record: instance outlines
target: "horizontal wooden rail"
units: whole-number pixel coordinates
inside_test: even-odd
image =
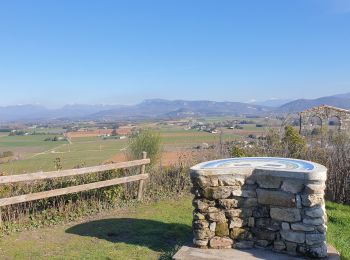
[[[118,163],[109,164],[97,166],[82,168],[65,170],[59,171],[43,172],[39,172],[26,174],[16,175],[4,176],[0,176],[0,184],[6,184],[19,182],[30,181],[40,180],[47,179],[64,177],[80,175],[97,172],[101,172],[109,170],[119,169],[145,165],[150,163],[150,159],[140,159],[142,160],[137,160]]]
[[[53,190],[35,193],[23,195],[0,199],[0,207],[3,206],[11,205],[26,202],[47,198],[52,197],[73,193],[106,187],[135,181],[139,181],[144,180],[148,178],[148,174],[138,174],[140,175],[129,176],[127,177],[117,178],[109,180],[86,184],[69,187]]]

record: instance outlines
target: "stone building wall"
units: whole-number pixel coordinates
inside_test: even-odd
[[[304,135],[307,131],[311,131],[310,126],[310,118],[316,117],[320,119],[321,123],[321,127],[327,126],[329,119],[333,118],[337,118],[339,121],[339,130],[350,134],[350,111],[348,110],[338,108],[325,105],[321,105],[323,106],[314,107],[310,109],[304,111],[300,113],[300,133]]]
[[[326,238],[326,218],[324,197],[325,179],[317,180],[308,180],[290,175],[267,172],[263,170],[253,170],[251,174],[216,174],[204,176],[195,171],[190,172],[193,185],[192,191],[194,195],[193,204],[194,208],[193,215],[193,223],[194,245],[201,248],[242,248],[261,247],[294,255],[300,254],[315,257],[323,257],[327,255]]]

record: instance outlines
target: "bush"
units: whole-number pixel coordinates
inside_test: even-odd
[[[10,157],[14,156],[14,153],[11,151],[4,151],[6,152],[0,153],[0,158],[3,158]]]
[[[246,155],[245,151],[243,149],[236,146],[235,146],[231,149],[230,153],[232,157],[245,157]]]
[[[282,140],[282,144],[286,147],[289,153],[289,156],[295,158],[301,158],[305,154],[306,148],[306,143],[302,136],[291,126],[286,126],[284,136]]]
[[[151,159],[151,163],[153,164],[159,159],[161,148],[161,141],[159,133],[156,132],[148,129],[143,129],[133,134],[131,138],[129,139],[128,152],[128,157],[131,159],[142,159],[142,155],[143,151],[147,152],[147,157]]]

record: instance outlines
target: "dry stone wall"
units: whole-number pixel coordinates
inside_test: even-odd
[[[317,116],[321,122],[321,128],[327,127],[329,119],[334,118],[338,118],[339,122],[339,131],[350,134],[350,111],[343,109],[325,105],[314,107],[299,113],[300,119],[300,133],[305,134],[313,129],[312,125],[310,125],[310,119]]]
[[[240,175],[239,170],[231,174],[226,172],[220,175],[220,170],[206,175],[196,170],[191,170],[191,178],[193,185],[192,191],[194,195],[193,204],[194,208],[193,215],[193,223],[194,245],[201,248],[238,248],[245,249],[255,247],[269,248],[274,251],[287,253],[293,255],[299,254],[314,257],[323,257],[327,256],[326,235],[326,217],[324,197],[325,178],[315,179],[304,178],[283,172],[253,169],[247,174],[247,169],[241,170],[245,173]]]

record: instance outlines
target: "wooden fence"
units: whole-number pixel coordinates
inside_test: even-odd
[[[27,182],[39,180],[59,178],[63,177],[83,175],[91,173],[107,171],[108,170],[123,169],[137,166],[141,166],[140,174],[136,175],[118,178],[74,186],[46,191],[22,195],[0,199],[0,225],[2,224],[1,207],[26,202],[52,197],[96,189],[130,182],[139,181],[138,200],[141,200],[143,195],[143,188],[144,180],[148,178],[148,174],[145,171],[145,166],[150,163],[150,159],[147,158],[147,153],[143,151],[143,159],[118,163],[75,169],[47,172],[39,172],[26,174],[7,176],[0,176],[0,184],[10,184],[20,182]]]

